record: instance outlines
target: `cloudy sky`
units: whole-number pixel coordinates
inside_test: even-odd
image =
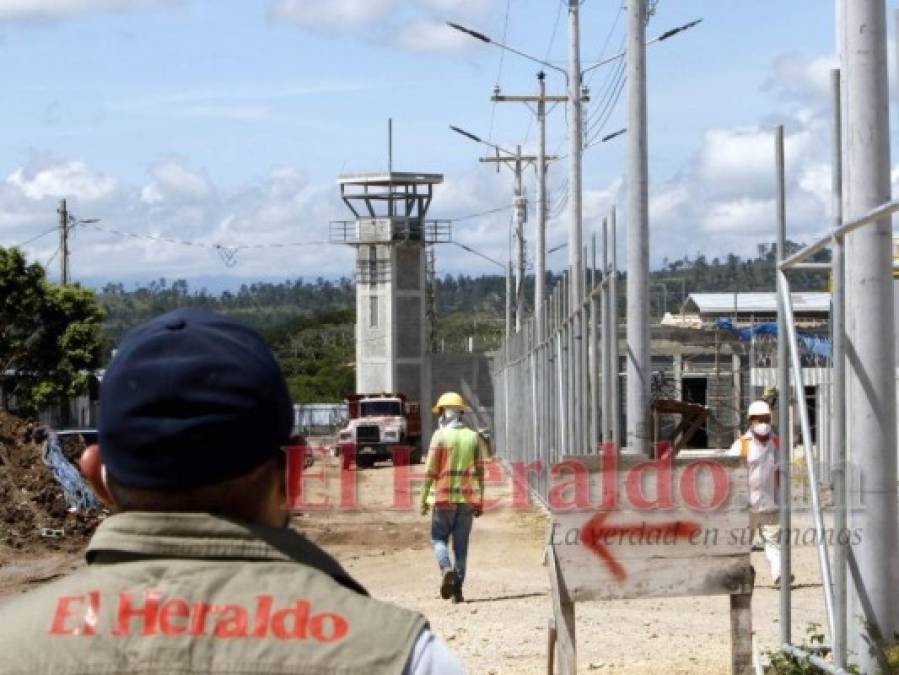
[[[510,204],[512,178],[477,162],[481,148],[447,129],[453,123],[502,145],[534,150],[535,135],[530,112],[522,105],[489,103],[494,84],[510,95],[536,90],[534,65],[445,28],[441,22],[452,19],[564,66],[567,40],[566,12],[558,0],[0,0],[0,76],[4,85],[0,125],[0,245],[22,244],[32,258],[46,264],[58,247],[53,228],[57,201],[64,196],[77,218],[100,218],[99,229],[82,226],[73,234],[72,276],[90,285],[183,277],[219,290],[251,280],[350,275],[351,251],[326,243],[329,221],[349,217],[337,196],[335,177],[342,172],[377,170],[386,167],[386,118],[395,119],[395,169],[444,173],[431,216],[456,219],[455,238],[498,259],[508,256],[509,210],[478,218],[464,217]],[[648,28],[649,37],[698,17],[701,26],[648,49],[652,263],[702,252],[711,257],[732,251],[753,256],[758,242],[774,240],[773,126],[787,125],[790,237],[801,240],[823,229],[828,215],[828,80],[834,48],[834,12],[831,0],[659,0]],[[623,204],[624,144],[620,139],[588,148],[584,159],[585,227],[588,236],[612,203]],[[584,63],[618,52],[625,24],[620,0],[585,0],[582,5],[582,47]],[[593,100],[586,112],[590,139],[624,127],[625,102],[615,65],[598,69],[589,82]],[[565,165],[550,168],[550,246],[565,240]],[[490,273],[497,268],[455,247],[442,247],[437,255],[439,273]],[[559,106],[548,121],[550,151],[565,152],[565,115]],[[229,268],[216,251],[216,245],[238,249]],[[550,73],[549,93],[561,93],[562,79]],[[562,250],[549,258],[552,269],[566,264]],[[527,192],[534,196],[534,175],[528,173]]]

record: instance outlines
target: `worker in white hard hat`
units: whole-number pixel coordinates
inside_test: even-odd
[[[771,420],[771,410],[767,402],[758,399],[750,405],[747,413],[749,429],[734,442],[729,454],[740,455],[747,462],[750,509],[750,528],[753,533],[759,531],[775,587],[779,587],[781,580],[781,552],[778,497],[779,487],[779,438],[772,433]]]
[[[420,502],[422,515],[426,515],[433,505],[431,517],[431,540],[440,570],[441,579],[440,592],[442,598],[458,603],[464,602],[462,587],[465,578],[469,536],[474,518],[481,515],[483,507],[483,465],[478,434],[464,424],[463,417],[467,407],[462,397],[455,392],[447,392],[441,396],[432,409],[439,418],[439,427],[431,439],[426,467],[426,479],[422,489]],[[452,538],[454,561],[450,561],[448,546]]]

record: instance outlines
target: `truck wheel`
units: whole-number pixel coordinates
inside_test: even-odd
[[[357,468],[370,468],[374,463],[374,458],[370,455],[357,455],[356,462]]]

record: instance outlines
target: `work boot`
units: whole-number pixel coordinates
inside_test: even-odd
[[[447,568],[443,570],[442,581],[440,588],[440,594],[442,599],[449,599],[453,594],[456,580],[454,570],[451,568]]]
[[[464,603],[464,598],[461,590],[455,590],[452,595],[452,604],[459,604]]]

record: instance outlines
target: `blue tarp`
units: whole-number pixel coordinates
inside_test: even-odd
[[[715,327],[733,333],[742,341],[747,342],[751,340],[753,335],[767,335],[778,336],[777,324],[772,322],[755,324],[749,328],[739,328],[734,327],[731,320],[720,316],[715,322]],[[815,335],[799,333],[800,349],[807,353],[821,357],[830,357],[831,351],[831,346],[828,339]]]
[[[62,488],[67,505],[71,508],[73,507],[82,512],[87,512],[99,510],[101,506],[93,491],[75,466],[67,460],[62,451],[58,436],[51,431],[44,444],[42,458],[56,480]]]

